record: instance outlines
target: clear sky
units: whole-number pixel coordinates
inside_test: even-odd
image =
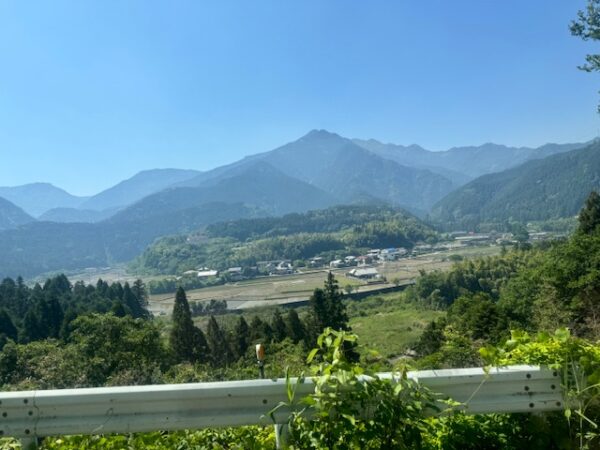
[[[416,143],[433,150],[492,142],[514,145],[536,146],[548,142],[585,141],[598,135],[600,117],[596,114],[600,76],[576,70],[586,52],[598,52],[595,45],[570,36],[567,26],[585,0],[442,0],[362,1],[346,0],[132,1],[63,1],[31,2],[4,0],[0,1],[0,186],[47,180],[77,195],[93,194],[143,169],[162,167],[207,169],[292,141],[314,128],[324,128],[349,137],[372,138],[402,144]]]

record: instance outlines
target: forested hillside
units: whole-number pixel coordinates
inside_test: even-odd
[[[431,218],[444,227],[475,229],[481,223],[513,221],[525,222],[535,220],[545,220],[575,216],[589,192],[600,187],[600,143],[596,142],[584,148],[528,162],[518,167],[498,173],[482,176],[450,194],[435,205],[431,213]]]
[[[258,213],[240,204],[209,203],[201,206],[163,214],[159,209],[153,216],[114,223],[105,221],[98,224],[37,222],[27,224],[15,229],[0,232],[0,276],[16,276],[31,277],[46,272],[81,269],[91,267],[103,267],[119,262],[129,261],[140,253],[158,237],[178,233],[184,233],[200,229],[210,223],[243,217],[253,217]]]
[[[403,210],[386,207],[341,206],[302,214],[292,214],[279,218],[250,219],[220,223],[210,226],[200,235],[165,237],[151,245],[131,266],[141,273],[166,274],[178,274],[185,271],[205,266],[220,270],[235,266],[254,266],[257,262],[281,259],[302,260],[321,255],[357,255],[371,248],[402,247],[411,248],[417,241],[434,241],[437,235],[433,229]]]
[[[0,197],[0,231],[4,230],[17,228],[19,226],[36,220],[26,213],[20,208],[9,201]]]

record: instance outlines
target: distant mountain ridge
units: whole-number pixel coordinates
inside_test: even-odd
[[[13,203],[5,199],[0,197],[0,231],[11,229],[35,221],[35,219]]]
[[[38,184],[36,189],[62,195],[61,202],[76,202],[76,206],[55,206],[57,202],[47,202],[48,209],[36,220],[15,206],[0,204],[0,264],[0,275],[35,275],[48,271],[70,270],[109,265],[130,260],[139,254],[156,239],[166,235],[195,232],[219,221],[278,216],[341,205],[390,205],[404,208],[423,216],[434,205],[439,217],[460,221],[462,212],[478,219],[487,217],[473,210],[473,204],[443,209],[446,200],[454,198],[452,192],[476,172],[514,163],[515,158],[540,158],[553,153],[563,156],[573,153],[560,153],[580,144],[549,145],[534,149],[513,149],[492,144],[440,152],[430,152],[418,146],[401,147],[370,141],[351,140],[324,130],[313,130],[301,138],[270,151],[245,157],[239,161],[204,172],[178,169],[160,169],[144,171],[90,198],[78,198],[50,185]],[[478,193],[472,203],[491,201],[485,195]],[[475,193],[480,185],[475,180],[466,185]],[[583,168],[579,167],[569,173],[576,179]],[[20,201],[34,203],[34,199],[22,194]],[[505,152],[494,161],[488,157],[495,152]],[[523,167],[549,159],[525,162]],[[463,167],[469,160],[475,161],[470,169]],[[493,191],[497,183],[483,190]],[[495,203],[492,209],[502,209]],[[526,202],[524,208],[533,208]]]
[[[118,184],[91,197],[80,205],[81,209],[85,209],[99,211],[121,208],[130,205],[143,198],[167,188],[174,184],[187,180],[196,176],[202,172],[194,170],[172,169],[154,169],[139,172],[132,177],[119,183]]]
[[[362,203],[366,200],[388,203],[413,209],[426,209],[453,189],[451,180],[425,169],[418,169],[404,166],[382,158],[355,144],[351,140],[324,130],[313,130],[301,138],[270,151],[249,156],[234,163],[205,172],[196,177],[181,183],[180,186],[199,186],[210,181],[235,173],[258,161],[266,162],[286,175],[302,181],[320,189],[344,203]]]
[[[573,216],[577,214],[589,193],[593,189],[600,190],[600,142],[597,141],[586,147],[568,152],[555,154],[542,159],[531,160],[517,167],[500,172],[482,176],[451,193],[433,207],[430,217],[439,223],[453,224],[457,227],[475,228],[481,222],[503,222],[509,220],[521,221],[542,220]]]
[[[0,197],[8,200],[18,206],[32,216],[37,217],[49,209],[64,207],[65,208],[77,208],[88,198],[75,196],[49,183],[32,183],[13,187],[0,187]]]
[[[384,144],[373,139],[367,140],[353,139],[356,144],[380,156],[409,166],[425,168],[443,175],[454,181],[457,187],[475,178],[485,174],[502,171],[522,164],[530,160],[543,158],[553,154],[566,152],[587,146],[591,141],[583,143],[551,144],[546,144],[536,148],[522,147],[512,147],[490,143],[477,146],[454,147],[444,151],[429,151],[417,145],[404,146],[393,144]]]

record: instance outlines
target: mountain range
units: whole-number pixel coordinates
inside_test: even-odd
[[[594,142],[586,147],[536,160],[529,161],[517,167],[500,172],[481,176],[449,194],[434,206],[430,217],[435,221],[449,227],[473,229],[480,223],[498,223],[506,221],[517,221],[522,222],[570,217],[577,214],[591,190],[600,189],[600,142]]]
[[[49,184],[41,183],[0,189],[0,196],[5,198],[0,204],[0,274],[31,276],[46,271],[108,265],[132,259],[156,238],[169,234],[190,232],[219,221],[280,215],[324,208],[339,204],[391,204],[425,216],[429,210],[433,219],[461,223],[463,214],[471,218],[473,205],[493,200],[493,195],[477,194],[474,198],[462,193],[484,190],[496,193],[498,181],[486,186],[486,177],[503,176],[507,183],[517,173],[549,159],[571,154],[586,144],[550,144],[537,148],[517,148],[488,144],[478,147],[461,147],[442,152],[432,152],[415,145],[407,147],[370,140],[349,139],[323,130],[314,130],[301,138],[270,151],[246,157],[236,162],[207,171],[159,169],[140,172],[131,178],[91,197],[77,197]],[[496,170],[506,170],[496,175],[485,175]],[[478,220],[488,216],[475,214]],[[507,198],[516,195],[506,191]],[[575,170],[583,170],[580,164]]]

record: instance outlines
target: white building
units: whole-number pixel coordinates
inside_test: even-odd
[[[371,267],[369,268],[356,268],[349,271],[347,275],[356,278],[367,280],[380,278],[380,274],[378,273],[377,269]]]

